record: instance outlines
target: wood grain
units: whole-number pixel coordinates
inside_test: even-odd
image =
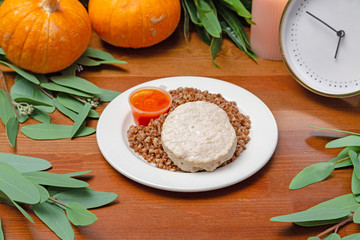
[[[219,190],[200,193],[176,193],[153,189],[134,182],[121,175],[106,162],[98,148],[95,135],[72,140],[36,141],[19,134],[16,148],[11,148],[7,141],[4,127],[0,125],[0,151],[48,159],[53,165],[52,172],[61,173],[93,169],[88,182],[95,190],[115,192],[120,196],[112,205],[92,211],[98,216],[98,221],[93,225],[75,229],[77,239],[214,239],[287,240],[306,239],[321,232],[328,227],[305,228],[286,223],[279,223],[268,221],[271,217],[303,210],[325,200],[351,192],[350,185],[351,173],[350,169],[337,170],[328,180],[296,191],[287,190],[291,179],[301,170],[310,164],[331,159],[340,151],[335,149],[325,149],[324,145],[330,140],[343,135],[312,129],[308,125],[341,129],[360,132],[359,117],[360,96],[344,99],[326,98],[310,92],[296,82],[281,61],[269,61],[261,59],[256,63],[248,58],[229,41],[225,39],[222,50],[216,60],[221,69],[212,66],[209,47],[201,42],[195,33],[191,34],[189,43],[186,43],[179,28],[169,39],[153,47],[138,50],[117,48],[104,43],[94,34],[90,46],[110,52],[118,59],[127,61],[128,65],[106,66],[85,69],[80,75],[101,87],[122,92],[138,84],[162,77],[188,75],[212,77],[233,83],[248,90],[256,95],[270,108],[276,119],[279,130],[279,139],[277,149],[267,165],[251,177],[235,185]],[[47,239],[57,239],[55,235],[32,214],[36,224],[32,224],[13,208],[0,204],[0,210],[2,223],[6,238],[10,240]],[[354,224],[349,224],[339,230],[341,236],[359,232],[359,227]],[[51,117],[51,123],[72,124],[67,118],[56,112]],[[14,75],[8,68],[1,66],[0,69],[4,71],[8,87],[13,84]],[[95,127],[97,122],[93,120],[88,125]],[[30,120],[25,124],[35,124],[36,120]],[[101,113],[106,104],[96,110]]]

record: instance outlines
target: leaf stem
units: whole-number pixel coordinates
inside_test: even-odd
[[[53,99],[55,98],[48,93],[39,85],[38,84],[38,88],[46,95],[51,99]]]
[[[353,215],[350,216],[350,217],[341,222],[337,224],[332,227],[331,227],[317,235],[316,237],[320,238],[325,235],[331,233],[333,230],[335,234],[336,232],[337,234],[338,229],[348,223],[352,221],[353,221]]]
[[[334,163],[334,165],[338,164],[347,160],[351,158],[348,156],[347,157],[340,159]]]
[[[48,201],[49,200],[52,201],[62,206],[66,207],[67,205],[66,204],[59,201],[55,198],[53,197],[49,197]]]
[[[0,77],[3,82],[4,88],[7,94],[8,98],[10,101],[12,107],[16,115],[17,118],[18,116],[18,112],[17,112],[15,107],[11,98],[10,93],[7,87],[6,80],[2,71],[0,69]]]

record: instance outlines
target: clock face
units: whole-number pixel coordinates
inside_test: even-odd
[[[329,96],[338,97],[351,96],[360,93],[360,0],[290,0],[285,8],[281,21],[280,28],[280,45],[284,61],[287,66],[295,78],[305,87],[319,94]]]

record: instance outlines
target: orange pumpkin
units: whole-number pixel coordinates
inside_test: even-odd
[[[78,0],[5,0],[0,7],[0,45],[9,60],[20,67],[27,70],[38,73],[47,73],[59,71],[71,65],[86,49],[89,43],[91,36],[91,24],[86,10]]]
[[[115,46],[134,48],[148,47],[158,43],[164,40],[170,36],[176,28],[179,22],[181,11],[180,0],[90,0],[88,10],[93,29],[103,40]]]

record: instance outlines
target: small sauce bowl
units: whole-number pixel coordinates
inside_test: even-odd
[[[147,126],[151,119],[157,119],[161,114],[165,113],[169,110],[172,100],[171,95],[166,91],[160,88],[156,87],[142,87],[133,91],[130,95],[128,100],[131,107],[134,120],[137,125],[142,125]]]

